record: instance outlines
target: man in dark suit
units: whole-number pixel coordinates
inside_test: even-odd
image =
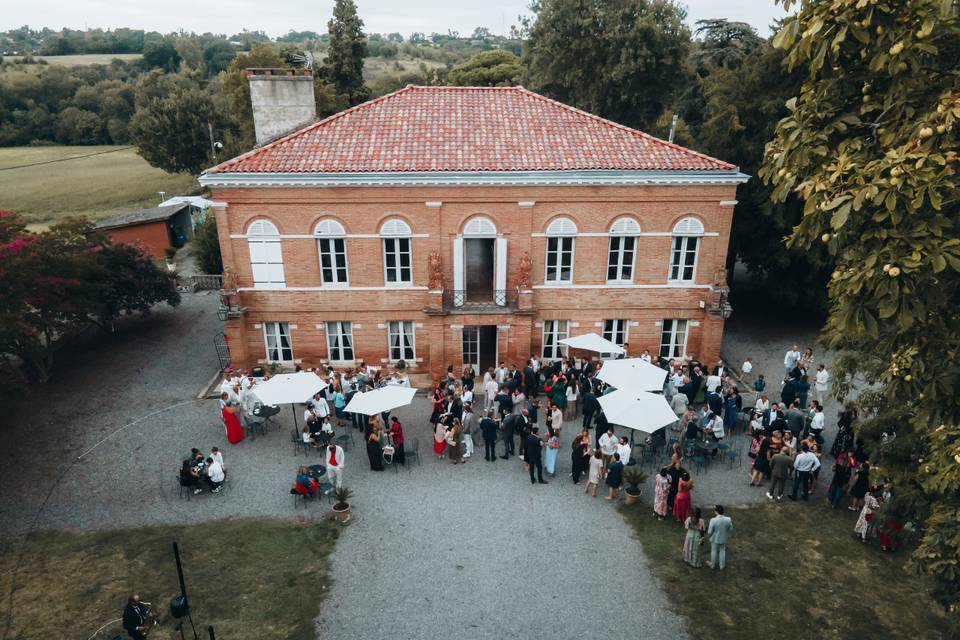
[[[600,409],[595,390],[591,387],[587,387],[587,390],[583,393],[582,398],[583,423],[582,426],[583,429],[590,429],[594,414]]]
[[[128,598],[128,602],[123,611],[122,618],[122,625],[129,637],[135,640],[140,640],[146,638],[146,632],[149,632],[150,625],[147,618],[149,609],[141,600],[139,594],[135,593]]]
[[[486,412],[484,417],[480,422],[480,429],[484,441],[485,451],[485,460],[490,461],[495,461],[496,457],[495,447],[496,449],[497,434],[499,426],[497,422],[493,419],[494,413],[492,409]]]
[[[726,369],[722,359],[717,361],[717,364],[712,371],[713,375],[718,376],[722,378],[725,375]]]
[[[528,399],[532,399],[536,396],[538,384],[538,376],[533,368],[531,360],[527,360],[526,365],[523,371],[523,379],[525,390],[525,394]]]
[[[719,388],[709,390],[706,396],[707,404],[712,412],[718,415],[722,414],[723,404],[723,399]]]
[[[600,437],[608,431],[609,423],[602,409],[599,409],[596,413],[595,442],[595,448],[599,448]]]
[[[500,425],[501,433],[501,437],[504,443],[504,455],[500,456],[503,459],[508,459],[515,453],[514,444],[514,435],[522,423],[523,417],[518,414],[511,414],[502,420]]]
[[[542,457],[542,443],[539,434],[539,427],[533,427],[530,434],[526,438],[524,445],[524,459],[528,466],[529,470],[531,483],[548,484],[543,478]],[[535,471],[536,469],[537,479],[535,479]]]

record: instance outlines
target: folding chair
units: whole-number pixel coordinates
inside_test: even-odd
[[[409,470],[411,467],[411,462],[415,459],[419,467],[421,464],[421,458],[419,450],[419,438],[414,438],[409,441],[409,447],[405,446],[405,465]]]

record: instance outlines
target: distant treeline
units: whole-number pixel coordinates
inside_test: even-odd
[[[151,47],[170,43],[174,45],[181,40],[196,40],[203,46],[214,41],[229,43],[234,49],[246,51],[256,44],[275,42],[281,44],[301,44],[308,48],[323,50],[330,41],[329,33],[291,30],[283,36],[272,38],[262,31],[244,31],[232,35],[207,33],[199,34],[184,32],[170,34],[126,28],[110,30],[98,29],[76,30],[72,29],[52,30],[48,28],[38,29],[23,26],[0,33],[0,55],[7,56],[41,55],[45,56],[95,54],[148,54]],[[483,50],[505,49],[519,55],[521,50],[521,32],[513,28],[509,36],[494,35],[486,28],[478,27],[469,35],[462,35],[454,30],[445,34],[414,32],[407,38],[397,32],[386,34],[368,34],[367,39],[367,54],[372,57],[393,57],[401,53],[415,57],[454,63],[465,56],[456,53],[471,55]],[[445,58],[436,49],[441,49],[452,55]]]
[[[143,86],[157,83],[156,73],[184,74],[211,82],[199,83],[215,95],[221,93],[218,76],[226,71],[237,55],[246,56],[248,48],[269,47],[289,63],[297,53],[312,51],[318,63],[327,56],[331,34],[308,31],[291,32],[273,41],[261,31],[247,31],[231,36],[189,33],[165,34],[129,29],[103,30],[35,30],[23,27],[0,33],[0,50],[9,54],[0,58],[0,147],[53,143],[72,145],[130,144],[128,126],[137,105],[136,92],[150,94]],[[394,60],[370,86],[375,96],[412,83],[445,83],[448,70],[479,53],[500,51],[520,53],[521,40],[494,36],[481,27],[465,38],[456,33],[425,35],[417,32],[406,38],[399,33],[366,35],[366,57]],[[139,53],[143,57],[135,62],[116,59],[108,63],[68,67],[48,64],[32,55]],[[398,63],[399,58],[422,61],[414,71]],[[423,61],[442,65],[431,72]],[[223,110],[229,110],[232,105],[220,101]],[[141,76],[153,72],[146,82]],[[230,119],[245,120],[245,114]]]

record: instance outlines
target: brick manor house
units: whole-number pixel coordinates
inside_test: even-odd
[[[535,352],[548,361],[566,353],[559,339],[589,332],[599,333],[638,356],[644,349],[669,357],[717,358],[728,311],[724,270],[737,185],[748,178],[729,164],[557,102],[519,87],[495,88],[410,86],[309,125],[205,171],[199,181],[212,190],[225,270],[226,331],[233,365],[247,368],[259,363],[391,366],[402,359],[421,381],[470,362],[481,371],[501,361],[520,363]]]

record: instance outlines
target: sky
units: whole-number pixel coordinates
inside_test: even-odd
[[[271,36],[281,35],[291,30],[325,31],[333,4],[333,0],[134,0],[3,0],[0,15],[0,31],[26,25],[36,28],[109,28],[126,27],[165,32],[181,30],[233,34],[245,29],[266,31]],[[516,24],[518,15],[528,13],[529,0],[398,0],[355,0],[368,33],[400,32],[405,36],[417,31],[427,33],[454,30],[466,35],[479,25],[497,34],[507,33],[511,24]],[[770,34],[769,27],[773,20],[784,15],[783,9],[772,0],[685,0],[691,25],[698,19],[721,17],[751,23],[763,37]]]

